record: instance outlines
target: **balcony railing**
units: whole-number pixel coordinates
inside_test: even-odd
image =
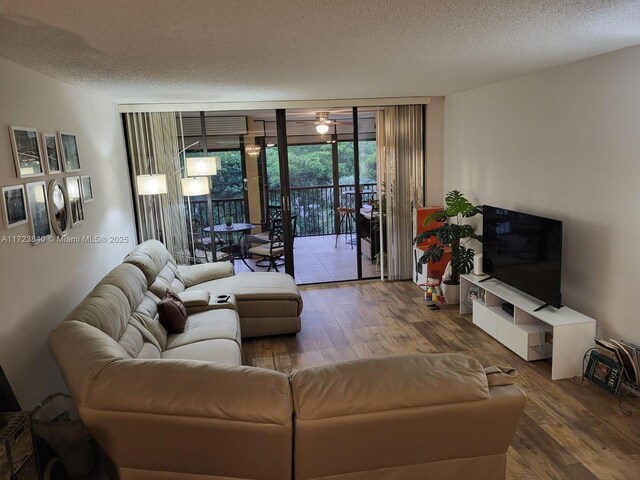
[[[328,186],[298,187],[291,188],[290,196],[292,213],[298,215],[296,236],[332,235],[336,233],[335,224],[336,207],[340,206],[351,208],[355,208],[355,185],[342,185],[338,187],[340,205],[334,205],[334,186]],[[234,198],[236,199],[213,200],[213,216],[214,224],[224,223],[225,217],[231,216],[234,222],[245,222],[245,207],[243,198]],[[192,215],[194,220],[194,231],[198,225],[203,227],[209,225],[206,200],[191,200]],[[281,205],[280,189],[268,189],[268,196],[269,205]],[[365,191],[375,190],[377,184],[363,184],[361,188]],[[363,201],[372,198],[371,193],[363,196]]]
[[[231,217],[234,222],[245,222],[245,209],[244,198],[233,198],[235,199],[212,200],[213,214],[213,225],[225,223],[226,217]],[[205,227],[209,226],[208,209],[207,200],[191,200],[191,211],[194,227],[194,231],[198,233],[202,233],[201,229]],[[188,203],[185,200],[185,205]]]

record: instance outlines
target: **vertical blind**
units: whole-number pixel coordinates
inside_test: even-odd
[[[384,194],[386,218],[381,218],[381,222],[386,222],[386,238],[380,238],[386,246],[388,271],[386,272],[388,280],[404,280],[412,278],[413,238],[413,209],[424,204],[424,162],[423,139],[423,105],[406,105],[404,106],[389,106],[377,112],[377,145],[378,191]],[[384,266],[385,262],[381,262],[383,278],[385,273]]]
[[[163,242],[169,251],[179,263],[185,263],[190,256],[184,203],[180,183],[182,164],[178,142],[176,114],[171,112],[155,113],[127,113],[125,117],[132,179],[138,175],[155,174],[165,174],[167,181],[167,193],[162,195],[150,195],[140,196],[134,191],[137,210],[137,227],[141,241],[155,239]]]

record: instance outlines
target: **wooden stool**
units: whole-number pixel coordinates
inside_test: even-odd
[[[339,207],[336,209],[340,216],[339,227],[336,233],[335,247],[337,248],[338,236],[343,230],[343,224],[348,230],[349,236],[349,240],[345,239],[345,243],[351,243],[351,249],[353,249],[353,243],[352,239],[353,231],[353,227],[355,223],[355,210],[351,208],[345,207]]]

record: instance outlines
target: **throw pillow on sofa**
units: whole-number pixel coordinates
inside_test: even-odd
[[[165,296],[158,305],[158,311],[160,323],[162,324],[169,333],[183,333],[187,319],[187,313],[185,305],[177,294],[170,289],[167,289]]]

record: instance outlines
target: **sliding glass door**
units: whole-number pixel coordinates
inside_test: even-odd
[[[190,146],[185,156],[215,156],[218,164],[217,173],[209,178],[210,192],[184,200],[189,213],[193,257],[195,262],[233,258],[236,271],[284,271],[294,276],[299,284],[352,280],[379,277],[379,223],[375,221],[377,200],[375,125],[375,109],[340,108],[322,110],[269,110],[226,112],[194,112],[178,115],[180,144]],[[233,225],[233,233],[223,229],[226,224]]]

